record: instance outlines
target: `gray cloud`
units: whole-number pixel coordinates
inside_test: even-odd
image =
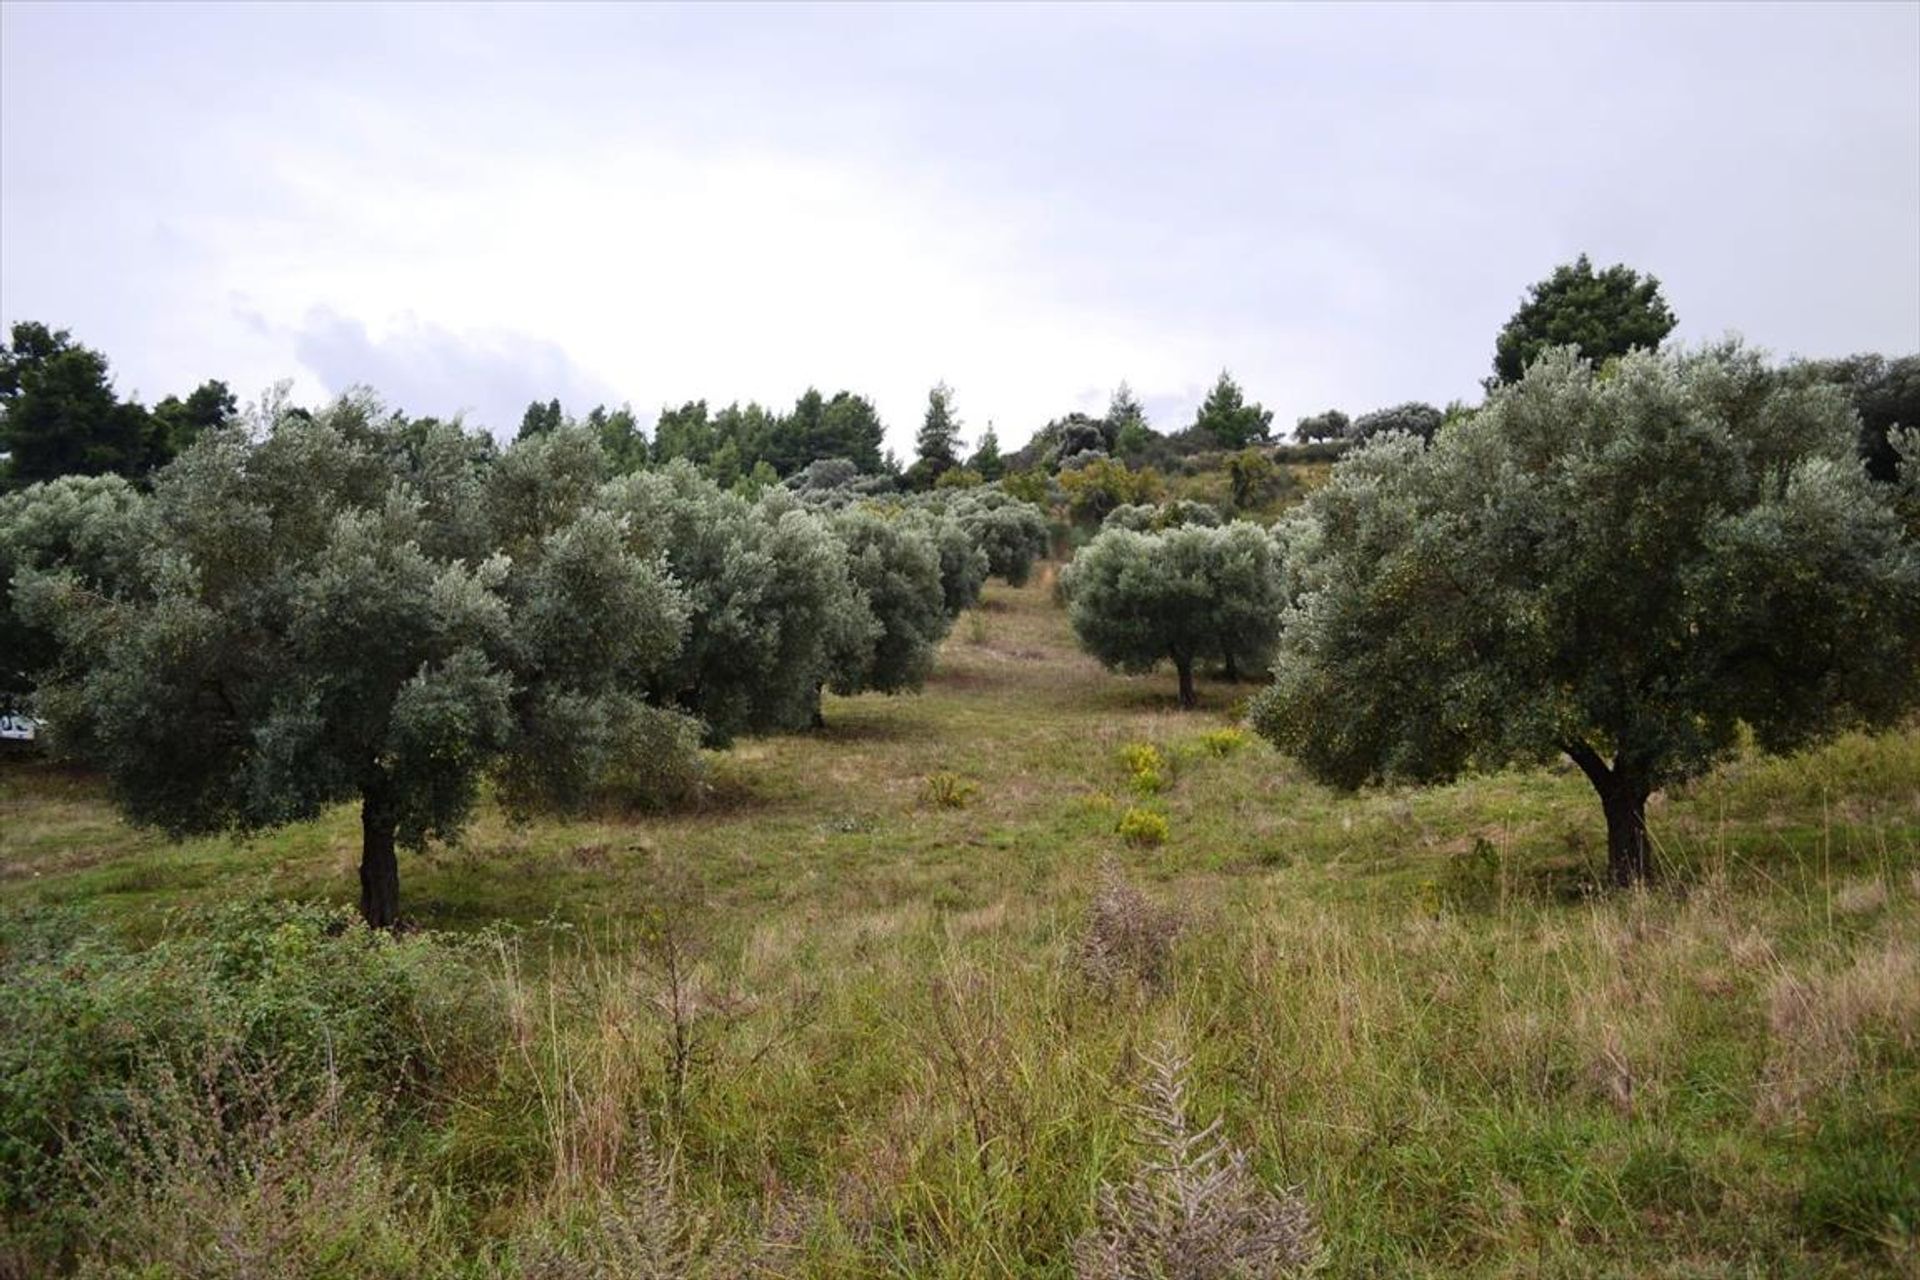
[[[1223,364],[1286,426],[1303,413],[1475,396],[1498,330],[1529,283],[1580,252],[1657,273],[1690,341],[1736,331],[1779,352],[1816,356],[1920,346],[1920,5],[1059,6],[0,6],[0,319],[46,318],[105,348],[130,386],[173,388],[213,375],[256,386],[305,364],[329,386],[363,380],[422,413],[465,406],[503,428],[529,397],[612,398],[584,369],[648,407],[695,397],[788,399],[812,380],[871,392],[904,449],[934,379],[955,383],[970,424],[994,420],[1006,444],[1127,378],[1162,427],[1178,427]],[[220,303],[237,294],[273,319],[265,332],[238,324]],[[177,68],[212,63],[222,74],[181,78]]]
[[[607,384],[580,369],[557,344],[511,334],[459,335],[434,325],[412,322],[384,339],[374,339],[362,323],[325,309],[314,309],[293,337],[296,356],[334,395],[358,384],[372,387],[388,405],[415,415],[464,416],[470,425],[484,427],[510,440],[528,403],[558,398],[570,414],[582,416],[595,404],[618,401]]]

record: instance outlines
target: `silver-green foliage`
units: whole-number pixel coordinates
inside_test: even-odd
[[[910,517],[929,535],[939,555],[943,606],[951,619],[978,603],[990,568],[989,557],[960,522],[950,515],[927,508],[917,508]]]
[[[1163,504],[1147,503],[1124,504],[1111,510],[1102,521],[1102,529],[1124,528],[1142,532],[1148,532],[1189,525],[1217,527],[1223,524],[1219,510],[1211,504],[1189,499],[1174,499]]]
[[[30,703],[36,672],[52,662],[57,651],[53,634],[46,627],[30,625],[15,606],[12,585],[16,575],[61,568],[86,590],[108,592],[131,575],[142,538],[139,525],[146,515],[146,503],[132,483],[117,475],[74,475],[36,484],[0,498],[0,711],[13,703]]]
[[[687,598],[689,620],[685,642],[667,669],[664,685],[676,703],[705,721],[710,741],[723,744],[742,732],[802,729],[811,722],[820,688],[830,677],[835,647],[870,645],[874,627],[868,607],[852,586],[843,549],[824,515],[814,513],[784,491],[770,491],[754,504],[721,489],[682,459],[659,471],[626,475],[606,485],[599,501],[625,519],[635,549],[662,555]]]
[[[1264,666],[1274,649],[1283,599],[1282,565],[1277,544],[1263,528],[1240,520],[1219,529],[1194,524],[1151,534],[1125,528],[1108,528],[1080,551],[1063,576],[1071,623],[1082,645],[1106,666],[1126,671],[1145,672],[1170,660],[1178,673],[1182,705],[1193,704],[1192,668],[1200,661],[1219,660],[1232,676]]]
[[[920,688],[932,668],[938,646],[951,625],[942,580],[940,551],[926,525],[897,511],[855,506],[837,513],[834,527],[846,551],[848,568],[856,590],[864,599],[876,625],[861,643],[851,636],[839,648],[830,683],[837,693],[849,694],[866,691],[895,692]]]
[[[618,518],[580,505],[581,476],[593,470],[593,453],[555,435],[509,450],[485,483],[448,489],[484,500],[479,518],[461,502],[431,502],[375,404],[350,397],[316,415],[285,413],[253,433],[238,428],[208,433],[156,478],[135,572],[112,594],[95,591],[69,567],[24,573],[18,593],[28,621],[52,628],[61,642],[60,662],[39,692],[58,743],[103,766],[130,817],[175,833],[261,828],[308,817],[355,796],[363,809],[362,909],[373,923],[391,923],[398,899],[392,848],[456,833],[470,812],[481,776],[498,768],[514,803],[569,803],[585,799],[621,762],[692,749],[685,731],[646,703],[655,678],[677,651],[687,608],[661,562],[632,553]]]
[[[1903,535],[1884,488],[1869,483],[1854,452],[1855,419],[1842,394],[1829,388],[1783,386],[1755,353],[1731,345],[1685,354],[1632,354],[1600,373],[1565,348],[1551,352],[1477,414],[1439,434],[1430,448],[1398,435],[1351,454],[1287,525],[1293,591],[1272,687],[1256,707],[1256,726],[1328,782],[1352,786],[1383,779],[1435,782],[1472,769],[1568,753],[1599,790],[1609,821],[1610,868],[1618,881],[1649,873],[1644,807],[1650,790],[1698,774],[1733,748],[1743,723],[1770,749],[1794,748],[1844,726],[1884,722],[1912,703],[1920,660],[1920,553]]]
[[[1026,584],[1034,564],[1048,552],[1049,532],[1045,513],[1033,503],[1019,499],[994,487],[971,491],[951,502],[948,510],[987,557],[988,576],[997,577],[1016,587]]]

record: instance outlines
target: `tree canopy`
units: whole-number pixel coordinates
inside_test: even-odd
[[[1351,425],[1348,415],[1337,409],[1330,409],[1322,413],[1300,418],[1296,424],[1294,435],[1296,442],[1303,443],[1343,439],[1347,436]]]
[[[854,591],[843,550],[826,519],[775,493],[756,503],[724,491],[682,459],[661,470],[620,477],[602,491],[601,502],[622,519],[631,548],[641,556],[662,558],[687,600],[688,620],[684,642],[659,681],[670,701],[704,721],[709,743],[721,746],[740,733],[805,729],[816,715],[819,688],[831,677],[837,635],[863,644],[872,625],[865,602]]]
[[[1440,409],[1422,402],[1407,402],[1367,413],[1353,420],[1344,433],[1348,439],[1365,440],[1393,431],[1404,432],[1424,441],[1430,441],[1444,422],[1446,416]]]
[[[1806,361],[1789,367],[1784,373],[1790,380],[1831,383],[1846,390],[1860,418],[1859,450],[1870,472],[1877,480],[1892,481],[1899,467],[1899,457],[1890,436],[1896,427],[1920,428],[1920,354],[1891,358],[1869,352],[1835,360]]]
[[[70,475],[112,474],[140,477],[172,456],[167,434],[138,403],[120,401],[114,390],[106,356],[73,340],[69,332],[31,321],[13,324],[8,342],[0,343],[0,452],[7,454],[0,480],[13,488]]]
[[[1198,411],[1194,425],[1195,431],[1209,436],[1223,449],[1236,450],[1269,438],[1272,413],[1256,403],[1246,403],[1242,390],[1227,371],[1223,371]]]
[[[361,909],[370,924],[392,924],[399,906],[396,848],[458,833],[490,771],[513,806],[578,803],[624,767],[659,773],[670,761],[690,762],[691,722],[647,705],[655,679],[677,653],[688,609],[659,561],[631,553],[618,517],[575,500],[583,478],[604,465],[590,436],[572,448],[568,430],[532,437],[500,460],[512,483],[484,483],[458,460],[478,456],[449,424],[432,424],[411,443],[365,398],[347,398],[317,414],[284,413],[252,432],[221,428],[203,436],[155,480],[132,578],[111,594],[93,590],[71,560],[22,573],[17,588],[25,621],[57,632],[61,650],[37,692],[58,742],[104,768],[127,815],[175,834],[279,826],[356,797],[362,812]],[[514,549],[497,555],[503,529]]]
[[[0,712],[25,707],[36,686],[36,673],[52,665],[59,653],[56,637],[47,626],[30,624],[15,605],[15,575],[58,571],[66,574],[79,590],[110,594],[132,578],[144,539],[145,506],[135,485],[119,475],[71,475],[0,497]]]
[[[1266,531],[1245,521],[1222,527],[1190,524],[1155,533],[1110,526],[1078,553],[1063,575],[1070,621],[1082,645],[1103,664],[1122,671],[1145,672],[1168,660],[1175,666],[1181,707],[1195,706],[1194,670],[1199,661],[1219,660],[1230,677],[1263,666],[1273,651],[1282,603],[1282,572],[1278,547]]]
[[[967,465],[987,482],[997,481],[1005,473],[1006,463],[1002,456],[998,436],[993,426],[990,422]]]
[[[911,477],[920,488],[930,487],[947,471],[959,465],[960,432],[961,424],[953,409],[953,390],[943,382],[930,389],[926,411],[916,442],[918,455]]]
[[[1534,284],[1496,339],[1494,382],[1513,383],[1546,350],[1560,346],[1573,346],[1583,358],[1598,363],[1639,349],[1655,350],[1677,323],[1653,275],[1643,277],[1621,263],[1596,272],[1584,253],[1574,263],[1558,266],[1547,279]]]
[[[952,501],[948,510],[986,557],[988,576],[997,577],[1016,587],[1026,584],[1034,563],[1048,552],[1049,532],[1045,513],[1036,505],[1016,498],[998,488],[981,488],[970,491]]]
[[[892,693],[918,689],[932,670],[937,648],[951,625],[939,546],[929,527],[898,512],[856,506],[838,513],[834,526],[847,552],[850,577],[869,608],[873,626],[861,633],[842,636],[830,684],[837,693],[848,694],[869,691]]]
[[[1391,435],[1352,454],[1285,525],[1292,593],[1271,685],[1256,707],[1255,725],[1325,781],[1350,787],[1381,780],[1440,781],[1470,770],[1567,754],[1598,791],[1608,823],[1610,876],[1622,884],[1651,873],[1645,806],[1652,791],[1696,775],[1733,749],[1745,724],[1768,749],[1793,748],[1845,727],[1885,722],[1911,703],[1920,666],[1920,552],[1904,537],[1884,487],[1869,482],[1854,452],[1854,414],[1834,388],[1785,385],[1753,352],[1730,346],[1679,354],[1631,353],[1603,375],[1570,348],[1558,348],[1423,450],[1416,439]]]

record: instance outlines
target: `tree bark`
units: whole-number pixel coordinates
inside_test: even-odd
[[[360,907],[363,918],[371,928],[393,928],[398,918],[399,885],[396,849],[397,807],[392,784],[383,772],[375,771],[362,785],[362,828],[363,842],[360,875],[361,892]]]
[[[1182,709],[1192,709],[1196,704],[1196,698],[1193,679],[1193,663],[1191,658],[1184,659],[1176,657],[1175,663],[1178,676],[1179,692],[1179,704]]]
[[[1608,879],[1616,889],[1649,882],[1655,877],[1646,822],[1646,806],[1652,788],[1644,775],[1618,758],[1610,768],[1595,751],[1581,743],[1563,748],[1588,777],[1600,798],[1607,824],[1608,840]]]
[[[1224,654],[1224,679],[1228,682],[1237,684],[1240,679],[1236,658],[1232,648],[1228,647]]]

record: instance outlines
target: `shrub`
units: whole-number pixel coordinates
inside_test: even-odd
[[[1164,489],[1162,477],[1152,467],[1134,471],[1123,462],[1104,457],[1095,456],[1081,465],[1061,471],[1059,481],[1067,495],[1069,510],[1077,521],[1097,526],[1114,508],[1124,505],[1158,502]]]
[[[1167,758],[1151,743],[1133,743],[1123,748],[1121,754],[1129,775],[1133,789],[1144,794],[1158,792],[1164,788],[1167,771]]]
[[[1170,832],[1168,820],[1164,815],[1149,809],[1135,807],[1127,810],[1122,816],[1117,827],[1118,834],[1129,843],[1143,847],[1161,846],[1168,839]]]
[[[1219,758],[1224,758],[1235,754],[1247,744],[1249,737],[1245,730],[1235,727],[1227,727],[1202,734],[1198,740],[1201,750],[1207,754]]]
[[[58,912],[0,919],[0,1083],[0,1216],[35,1215],[52,1240],[73,1229],[77,1169],[113,1172],[128,1156],[125,1125],[131,1100],[180,1094],[179,1080],[234,1127],[255,1122],[269,1105],[280,1118],[307,1113],[335,1089],[356,1097],[381,1097],[403,1113],[426,1108],[469,1064],[486,1061],[503,1033],[503,1013],[477,961],[477,945],[423,932],[400,937],[362,927],[349,913],[308,906],[246,904],[199,916],[149,948],[134,951]]]

